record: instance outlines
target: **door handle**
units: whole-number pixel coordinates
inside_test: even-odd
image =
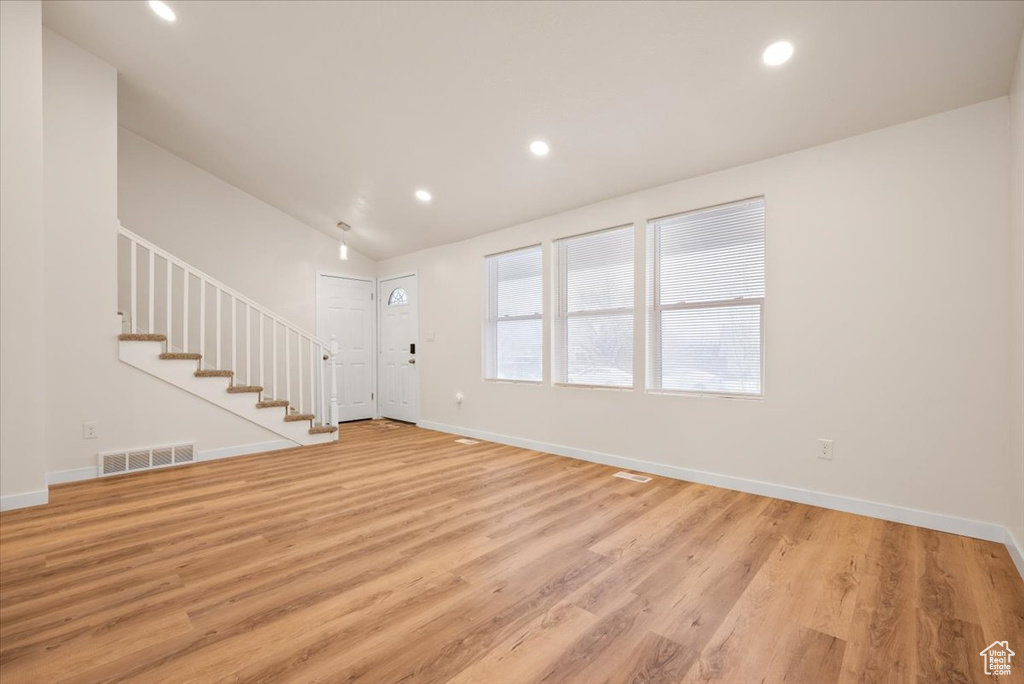
[[[408,362],[410,364],[414,364],[416,363],[416,359],[409,359]]]

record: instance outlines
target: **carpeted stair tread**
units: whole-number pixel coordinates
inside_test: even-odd
[[[339,429],[335,426],[316,426],[309,429],[309,434],[319,434],[334,433]]]
[[[197,377],[233,377],[233,371],[227,370],[198,370],[193,374]]]
[[[162,334],[125,333],[119,334],[118,339],[121,341],[147,341],[166,342],[166,335]]]
[[[288,400],[265,400],[257,403],[256,408],[262,409],[266,408],[281,407],[286,407],[290,404]]]
[[[316,417],[312,414],[307,414],[293,413],[288,415],[283,419],[287,422],[291,422],[310,421]]]
[[[201,360],[202,355],[198,353],[168,352],[164,352],[159,355],[159,359],[164,360]]]
[[[241,385],[235,385],[227,388],[227,392],[232,394],[241,393],[258,393],[263,391],[263,386]]]

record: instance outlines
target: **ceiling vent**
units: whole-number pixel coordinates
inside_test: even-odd
[[[138,448],[129,450],[103,453],[99,454],[99,468],[101,477],[141,471],[191,463],[195,462],[195,452],[193,443]]]

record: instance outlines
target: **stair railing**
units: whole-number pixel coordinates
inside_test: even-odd
[[[120,225],[118,248],[118,310],[127,311],[129,332],[166,334],[168,352],[197,353],[201,355],[199,369],[232,371],[232,384],[263,386],[263,399],[288,400],[290,411],[314,414],[314,425],[336,424],[337,384],[331,361],[337,350],[336,338],[326,342],[277,315],[214,278],[151,243]]]

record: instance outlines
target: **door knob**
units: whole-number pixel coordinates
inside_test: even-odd
[[[416,362],[416,360],[414,359],[409,359],[408,362],[410,364],[415,364]]]

